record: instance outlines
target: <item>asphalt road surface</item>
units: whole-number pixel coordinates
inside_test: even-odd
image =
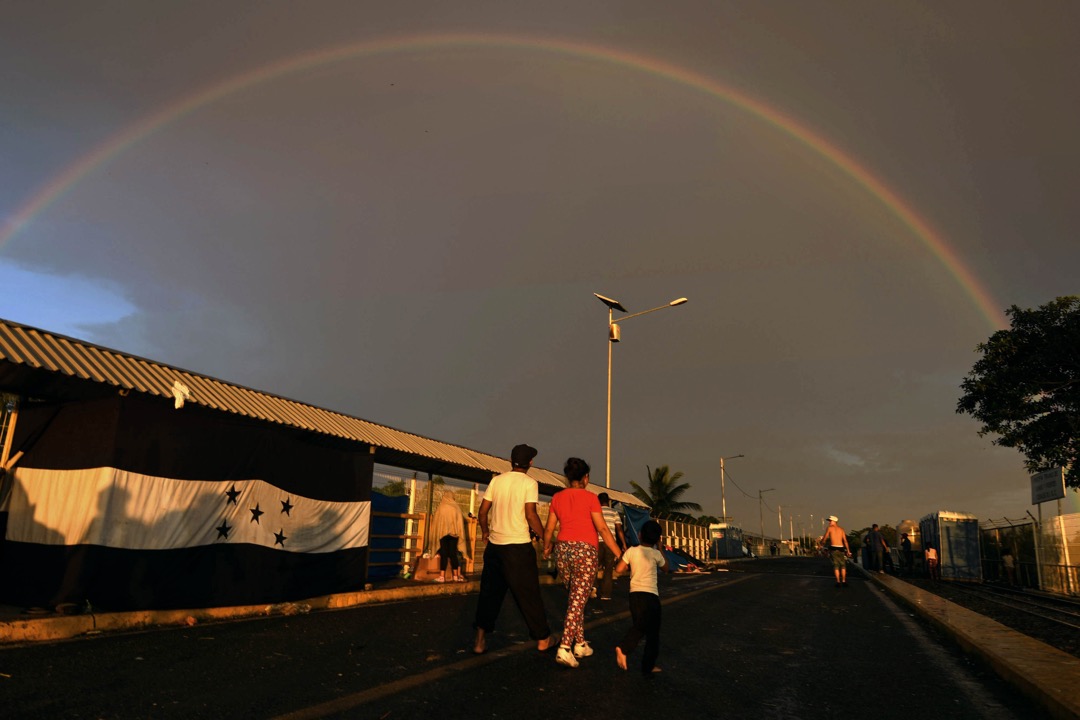
[[[5,718],[215,718],[374,718],[382,720],[413,718],[730,718],[1039,718],[1039,709],[886,597],[882,590],[853,573],[847,589],[837,589],[822,560],[806,558],[773,558],[737,563],[730,572],[670,576],[662,580],[661,673],[646,679],[635,669],[641,650],[631,657],[630,672],[617,669],[613,648],[629,624],[625,578],[617,582],[614,601],[591,601],[587,613],[587,636],[597,652],[574,670],[556,665],[553,652],[538,653],[509,597],[483,657],[470,653],[471,622],[477,596],[449,596],[290,617],[278,617],[0,649],[0,713]],[[559,586],[543,589],[553,629],[560,629],[566,594]]]

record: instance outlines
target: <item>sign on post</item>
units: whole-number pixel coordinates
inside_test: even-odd
[[[1032,504],[1038,504],[1044,502],[1065,498],[1065,486],[1064,479],[1065,471],[1063,467],[1041,472],[1031,477]]]

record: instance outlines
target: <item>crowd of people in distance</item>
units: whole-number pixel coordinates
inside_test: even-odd
[[[847,534],[838,524],[838,519],[834,514],[827,517],[828,525],[824,534],[818,541],[819,548],[830,557],[836,580],[836,587],[841,588],[846,587],[846,567],[848,559],[852,557]],[[863,540],[864,562],[866,570],[883,574],[887,572],[895,572],[891,549],[878,525],[874,523]],[[900,548],[901,573],[909,575],[914,574],[914,554],[909,533],[901,533]],[[931,542],[926,542],[924,548],[927,573],[931,580],[936,581],[940,579],[940,565],[938,551]],[[1004,562],[1007,574],[1011,563],[1015,574],[1015,564],[1010,553]]]

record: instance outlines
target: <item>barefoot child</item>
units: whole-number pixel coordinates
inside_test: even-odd
[[[641,638],[645,637],[645,645],[641,668],[644,675],[649,676],[655,672],[660,672],[660,668],[655,666],[659,651],[659,633],[661,621],[661,610],[657,580],[657,569],[669,572],[667,560],[656,547],[661,537],[661,528],[657,522],[650,520],[643,525],[640,534],[641,545],[628,548],[616,566],[616,571],[622,573],[629,567],[631,571],[629,602],[633,625],[626,633],[622,641],[616,648],[617,665],[623,670],[627,670],[627,658],[635,649]]]

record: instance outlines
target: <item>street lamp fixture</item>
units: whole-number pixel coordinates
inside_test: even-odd
[[[617,322],[614,318],[614,311],[629,312],[619,301],[594,293],[594,296],[607,306],[609,311],[608,330],[607,393],[606,450],[605,487],[610,488],[611,476],[611,408],[612,386],[612,344],[621,341],[621,330],[618,323],[643,315],[683,304],[688,301],[686,297],[673,300],[666,304],[640,312],[621,317]]]

